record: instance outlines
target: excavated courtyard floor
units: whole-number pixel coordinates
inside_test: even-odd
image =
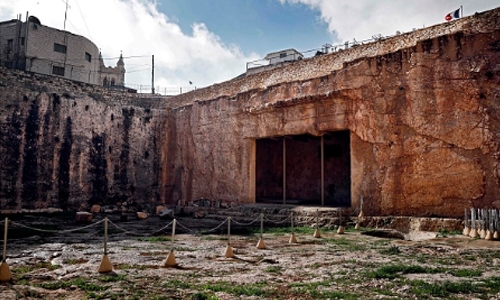
[[[10,221],[7,260],[13,277],[11,281],[0,284],[0,299],[245,299],[500,299],[500,242],[467,238],[456,232],[443,231],[423,234],[425,238],[415,241],[374,237],[367,234],[371,229],[363,228],[360,232],[348,227],[345,234],[337,234],[335,230],[322,229],[320,238],[313,237],[314,229],[310,227],[296,227],[297,243],[289,243],[290,227],[264,228],[263,239],[267,248],[261,250],[256,247],[260,237],[259,223],[248,226],[235,222],[230,241],[235,257],[226,259],[225,252],[228,244],[227,223],[190,219],[178,219],[178,233],[172,243],[170,239],[171,221],[152,216],[146,220],[121,222],[115,217],[109,225],[108,255],[113,266],[112,273],[98,273],[103,253],[103,216],[97,217],[89,227],[83,228],[71,221],[37,216],[26,216]],[[175,256],[176,267],[164,267],[171,248]],[[198,230],[204,221],[204,231]],[[44,230],[34,231],[25,226]]]

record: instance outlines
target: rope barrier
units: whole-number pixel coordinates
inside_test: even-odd
[[[249,226],[259,221],[260,221],[261,216],[260,215],[257,217],[252,221],[248,223],[242,223],[237,221],[233,219],[232,218],[232,222],[238,225],[243,226]]]
[[[177,225],[178,225],[184,229],[194,234],[203,233],[209,233],[217,230],[223,226],[227,221],[227,219],[224,220],[224,221],[215,227],[211,229],[198,230],[194,230],[187,227],[181,223],[177,220]]]
[[[172,221],[160,229],[154,232],[153,235],[155,235],[166,229],[173,224],[173,221]]]
[[[97,222],[83,227],[65,230],[49,230],[36,228],[19,223],[14,221],[10,221],[11,224],[28,229],[35,231],[47,233],[68,233],[82,230],[90,228],[99,225],[99,224],[104,222],[104,219]]]
[[[283,224],[289,221],[291,217],[290,216],[290,215],[284,219],[280,221],[275,221],[271,219],[268,218],[264,218],[265,221],[270,223],[279,224]]]
[[[123,228],[119,226],[110,220],[107,221],[117,229],[123,232],[123,233],[132,235],[137,236],[150,236],[150,234],[146,233],[142,233],[130,231]],[[170,223],[161,229],[155,232],[159,232],[165,229],[172,224],[172,222]]]
[[[189,232],[197,233],[196,232],[196,231],[187,227],[183,225],[177,220],[176,219],[176,224],[180,227],[188,231]]]
[[[228,221],[227,217],[222,223],[215,227],[209,230],[202,231],[202,232],[207,233],[212,232],[220,228],[227,222],[228,222]]]

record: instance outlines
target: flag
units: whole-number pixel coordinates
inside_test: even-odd
[[[451,20],[460,18],[460,8],[458,8],[458,9],[454,11],[449,13],[445,16],[445,20],[447,21],[451,21]]]

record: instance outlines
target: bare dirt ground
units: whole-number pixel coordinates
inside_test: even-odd
[[[173,243],[169,238],[171,229],[164,229],[161,234],[150,235],[170,222],[153,216],[147,220],[118,223],[116,219],[110,224],[109,257],[113,266],[113,272],[100,274],[98,270],[103,256],[103,223],[95,221],[91,227],[69,232],[60,230],[77,228],[77,224],[37,216],[13,220],[9,232],[7,262],[14,278],[9,282],[0,284],[0,300],[19,299],[500,299],[500,242],[467,238],[456,232],[422,233],[429,239],[414,241],[379,238],[363,234],[371,229],[364,228],[360,232],[349,228],[345,234],[337,234],[335,230],[322,229],[320,238],[313,237],[314,229],[309,227],[296,228],[297,243],[289,243],[290,227],[266,229],[263,236],[266,249],[256,248],[260,235],[257,224],[253,231],[235,227],[230,243],[235,258],[226,258],[225,253],[228,242],[226,224],[208,233],[190,231],[189,227],[202,221],[179,219],[178,232]],[[172,248],[177,266],[166,268],[164,264]],[[46,232],[31,232],[18,224],[28,224],[32,227],[45,228]],[[148,235],[143,238],[131,233]],[[59,231],[54,235],[50,230]]]

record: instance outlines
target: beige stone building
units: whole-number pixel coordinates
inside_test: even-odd
[[[77,81],[94,84],[109,86],[124,86],[125,69],[122,55],[115,67],[106,67],[101,56],[98,48],[93,42],[86,38],[72,33],[43,25],[36,17],[30,16],[26,22],[22,22],[20,19],[0,22],[0,65],[36,73],[58,76]]]

